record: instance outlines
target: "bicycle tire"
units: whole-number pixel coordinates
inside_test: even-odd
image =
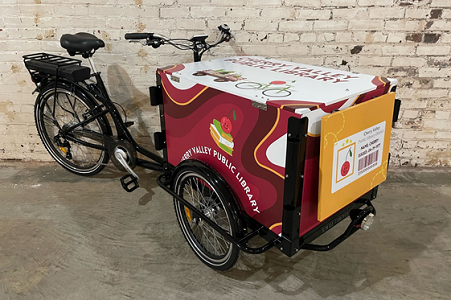
[[[37,98],[34,109],[35,122],[37,130],[42,142],[47,150],[54,160],[67,170],[78,175],[89,176],[99,173],[105,167],[109,160],[109,154],[107,150],[96,149],[85,145],[75,143],[66,139],[59,131],[66,126],[74,125],[87,118],[90,111],[94,109],[95,105],[95,101],[78,89],[62,83],[58,84],[55,98],[55,87],[52,82],[44,88]],[[75,129],[70,133],[78,139],[97,145],[104,145],[103,136],[108,130],[106,125],[108,121],[104,115],[85,125],[80,129]]]
[[[275,89],[267,89],[267,90],[262,91],[263,95],[270,97],[287,97],[291,95],[291,92],[287,90]],[[273,91],[279,91],[277,92],[271,92]]]
[[[204,170],[200,171],[197,167],[185,167],[177,173],[175,178],[174,191],[201,211],[219,226],[229,233],[231,236],[236,237],[241,231],[238,218],[236,212],[231,204],[233,197],[228,188],[215,186],[213,183],[214,173],[206,174]],[[223,271],[232,267],[237,261],[239,254],[239,249],[233,244],[228,241],[200,218],[174,198],[174,206],[177,219],[182,232],[185,238],[192,250],[199,259],[210,268]]]
[[[243,89],[253,89],[257,90],[261,88],[263,85],[259,83],[255,82],[240,82],[235,85],[236,88]]]

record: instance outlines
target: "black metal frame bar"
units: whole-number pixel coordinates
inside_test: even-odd
[[[266,229],[264,226],[247,234],[242,238],[238,240],[230,235],[213,221],[204,214],[189,202],[184,199],[178,195],[169,187],[167,185],[168,182],[165,180],[166,174],[161,174],[157,179],[157,183],[160,187],[185,206],[196,214],[202,217],[203,222],[204,221],[216,231],[219,233],[226,239],[230,242],[235,245],[241,250],[247,253],[254,254],[259,254],[264,252],[270,249],[275,246],[281,242],[279,238],[274,239],[262,246],[257,248],[249,247],[246,245],[249,240],[257,235],[259,235],[262,230]]]
[[[287,145],[286,156],[283,206],[282,225],[282,235],[283,241],[279,249],[289,256],[294,255],[299,249],[298,245],[300,225],[302,197],[303,189],[305,156],[307,141],[308,118],[299,119],[291,116],[288,121],[287,134]]]
[[[80,90],[86,94],[91,94],[104,108],[102,111],[80,122],[62,130],[60,130],[60,134],[67,139],[85,146],[103,150],[114,144],[115,139],[110,135],[103,135],[106,146],[102,146],[83,141],[75,137],[71,132],[78,127],[83,126],[109,113],[116,127],[117,135],[117,140],[127,140],[135,150],[148,158],[152,159],[154,162],[147,161],[141,159],[137,161],[139,166],[156,170],[161,171],[162,167],[166,160],[163,158],[139,145],[134,139],[128,130],[118,110],[110,98],[107,91],[104,83],[99,72],[90,75],[95,78],[95,84],[90,85],[83,83],[87,87],[93,86],[93,89],[88,89],[76,82],[64,81],[72,87]],[[37,53],[24,56],[25,64],[33,61],[42,62],[53,65],[55,74],[48,73],[48,82],[54,85],[56,95],[59,79],[59,67],[73,64],[80,65],[81,61],[75,59],[52,55],[44,53]],[[36,74],[27,66],[31,76],[36,80]],[[35,81],[37,87],[39,82]]]

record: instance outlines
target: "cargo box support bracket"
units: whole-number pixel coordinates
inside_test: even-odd
[[[153,86],[149,87],[150,99],[152,107],[153,106],[157,106],[163,104],[162,90],[161,85],[157,86]]]
[[[288,122],[287,136],[286,165],[284,192],[282,223],[282,243],[278,246],[282,252],[291,257],[299,250],[299,236],[301,212],[301,206],[303,189],[304,175],[305,152],[307,140],[307,125],[308,119],[304,118],[300,119],[292,117]]]

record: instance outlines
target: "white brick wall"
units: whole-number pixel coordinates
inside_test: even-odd
[[[45,151],[37,135],[33,118],[33,85],[20,57],[28,53],[46,51],[56,54],[65,54],[58,44],[62,34],[83,31],[92,33],[105,40],[107,46],[96,54],[97,67],[102,72],[114,99],[126,108],[130,119],[140,123],[131,129],[139,141],[150,142],[149,135],[159,128],[156,112],[148,103],[147,87],[154,83],[154,71],[156,67],[177,62],[191,61],[190,53],[178,51],[168,46],[155,50],[126,42],[123,37],[124,33],[140,31],[156,32],[175,37],[189,37],[194,34],[206,33],[214,35],[218,24],[228,23],[236,37],[234,42],[214,50],[208,56],[221,57],[238,54],[261,55],[310,64],[329,66],[357,72],[396,77],[399,81],[398,96],[402,101],[401,117],[393,132],[392,153],[392,164],[420,166],[450,166],[451,160],[451,0],[411,1],[414,5],[400,5],[409,1],[387,0],[307,0],[123,0],[94,0],[83,2],[47,0],[2,0],[0,4],[0,135],[0,159],[50,160],[50,156]]]

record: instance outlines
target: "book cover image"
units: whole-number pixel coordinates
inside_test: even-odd
[[[210,133],[213,139],[219,148],[231,156],[233,155],[233,150],[234,146],[233,137],[231,134],[233,128],[232,121],[230,118],[231,113],[234,121],[236,121],[236,114],[234,109],[231,109],[227,115],[222,117],[220,121],[213,119],[213,123],[210,126]]]

